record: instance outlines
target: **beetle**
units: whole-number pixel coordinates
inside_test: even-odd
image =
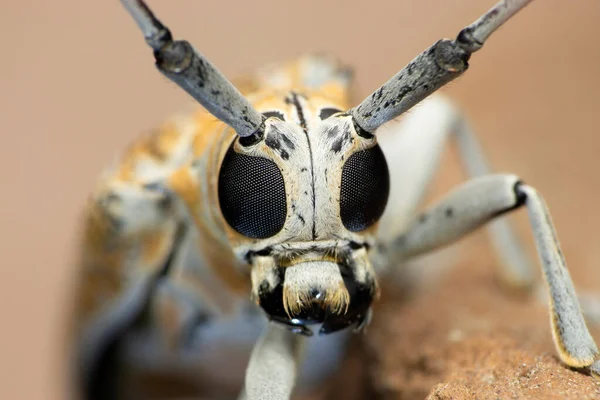
[[[489,234],[502,252],[504,282],[510,287],[531,288],[534,276],[508,222],[497,217],[526,206],[550,296],[551,326],[558,354],[565,365],[599,374],[598,349],[588,330],[544,200],[536,190],[513,175],[491,173],[473,132],[457,106],[434,91],[466,72],[470,58],[496,29],[532,0],[502,0],[452,40],[440,39],[355,107],[350,100],[351,75],[348,69],[327,55],[308,55],[288,63],[264,68],[235,86],[186,41],[176,40],[142,0],[121,0],[154,52],[157,68],[204,106],[202,111],[170,120],[151,134],[136,141],[101,179],[87,206],[79,260],[79,277],[73,321],[76,389],[84,399],[167,398],[188,390],[196,395],[215,396],[240,390],[242,399],[289,399],[299,377],[300,388],[318,383],[335,370],[351,331],[359,331],[369,324],[372,304],[379,294],[378,280],[403,261],[448,244],[493,220]],[[424,157],[437,158],[444,141],[453,137],[471,179],[419,216],[414,212],[437,163],[423,163]],[[384,136],[377,129],[387,123],[394,124]],[[402,120],[393,121],[417,104]]]

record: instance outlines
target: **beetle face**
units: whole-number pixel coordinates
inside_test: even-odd
[[[366,317],[377,287],[375,277],[368,259],[368,250],[373,244],[376,225],[385,208],[389,192],[389,175],[386,162],[374,136],[357,133],[351,118],[323,100],[311,99],[293,93],[285,96],[277,111],[264,111],[267,117],[263,137],[255,140],[236,139],[227,150],[220,167],[218,189],[220,208],[228,227],[229,238],[238,257],[252,264],[253,295],[272,319],[292,326],[299,332],[310,334],[306,324],[323,323],[320,333],[329,333],[354,324],[361,324]]]

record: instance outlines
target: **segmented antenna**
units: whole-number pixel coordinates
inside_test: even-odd
[[[363,101],[360,105],[350,110],[357,128],[359,132],[373,133],[378,127],[400,115],[447,83],[458,77],[467,70],[469,59],[472,53],[480,49],[489,36],[505,22],[533,0],[503,0],[498,3],[486,13],[459,33],[455,40],[442,39],[418,56],[387,82]]]
[[[202,55],[194,49],[190,43],[184,40],[173,40],[171,33],[154,15],[143,0],[120,0],[123,5],[139,26],[149,46],[153,49],[157,68],[166,76],[181,87],[208,110],[213,115],[234,129],[239,136],[244,137],[261,134],[264,119],[261,113],[255,110],[247,99]]]

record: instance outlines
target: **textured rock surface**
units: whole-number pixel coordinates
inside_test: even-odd
[[[370,372],[375,390],[385,398],[404,399],[538,399],[585,399],[600,398],[600,381],[581,373],[573,371],[561,365],[556,356],[549,325],[547,309],[534,299],[521,299],[510,296],[494,283],[492,269],[465,265],[460,267],[438,288],[403,305],[389,304],[380,308],[378,318],[369,333],[367,341],[373,355]],[[594,336],[600,339],[600,332],[595,328]]]

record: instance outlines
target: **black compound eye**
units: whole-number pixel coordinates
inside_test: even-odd
[[[379,220],[385,209],[388,200],[390,184],[388,167],[383,153],[378,144],[374,147],[354,153],[347,160],[342,169],[340,200],[340,216],[343,224],[349,231],[356,232],[361,231],[369,227]]]
[[[232,144],[225,156],[220,171],[218,185],[218,192],[220,207],[223,215],[228,224],[238,232],[247,237],[254,238],[267,238],[273,236],[281,230],[285,223],[287,211],[285,188],[283,176],[277,165],[272,161],[265,158],[245,155],[235,152]]]

